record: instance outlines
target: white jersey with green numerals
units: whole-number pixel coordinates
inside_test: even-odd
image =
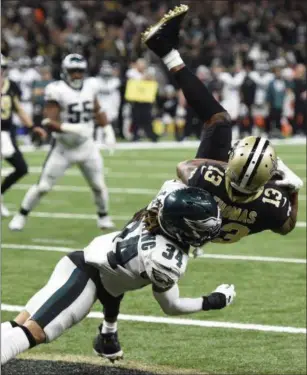
[[[85,260],[88,263],[99,269],[102,283],[108,292],[113,296],[117,296],[128,291],[139,289],[147,285],[152,284],[161,289],[167,289],[176,283],[184,273],[187,265],[188,260],[187,249],[184,249],[170,239],[162,235],[154,235],[148,232],[145,228],[143,220],[130,222],[122,232],[115,232],[95,238],[84,250]],[[154,199],[146,208],[152,208],[160,204],[168,193],[186,187],[181,182],[174,180],[165,182],[158,194]]]

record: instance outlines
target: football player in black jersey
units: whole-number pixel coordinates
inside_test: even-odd
[[[16,113],[20,118],[25,126],[29,127],[38,137],[46,138],[47,134],[42,128],[33,125],[32,121],[22,107],[20,101],[21,91],[15,82],[7,78],[7,74],[8,63],[6,58],[1,54],[1,156],[10,164],[14,167],[14,171],[4,178],[1,184],[1,216],[9,216],[9,212],[3,203],[3,196],[8,189],[22,177],[27,174],[28,168],[25,160],[17,145],[15,138],[13,122],[12,121],[13,113]]]
[[[219,204],[222,212],[223,224],[219,237],[213,242],[228,243],[235,242],[248,235],[266,230],[271,230],[277,233],[286,234],[294,229],[296,222],[298,206],[298,191],[302,184],[300,178],[287,168],[281,160],[277,158],[274,148],[268,140],[258,137],[248,137],[238,142],[231,149],[231,120],[228,113],[214,98],[203,84],[185,65],[178,51],[180,25],[188,10],[188,6],[182,5],[170,11],[156,24],[148,29],[143,35],[143,42],[157,55],[161,58],[172,74],[175,80],[183,92],[188,103],[204,123],[202,138],[196,155],[196,159],[179,163],[177,173],[184,183],[206,189],[213,195]]]

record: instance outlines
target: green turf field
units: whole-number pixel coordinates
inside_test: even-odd
[[[195,297],[209,292],[221,283],[235,283],[237,291],[237,299],[233,305],[221,311],[201,313],[181,318],[224,322],[274,326],[265,331],[234,328],[217,328],[186,325],[124,321],[119,321],[120,337],[125,354],[127,366],[161,372],[171,371],[177,373],[186,369],[188,373],[246,374],[306,374],[306,333],[272,332],[277,327],[306,328],[306,264],[298,261],[306,259],[306,187],[300,192],[299,226],[287,237],[266,233],[243,239],[240,243],[229,245],[210,245],[205,248],[205,254],[260,256],[259,260],[243,259],[207,258],[191,259],[186,275],[180,283],[181,295]],[[24,231],[20,233],[10,233],[7,227],[8,219],[2,221],[2,303],[10,305],[23,305],[47,280],[57,261],[63,256],[62,252],[45,250],[64,248],[80,249],[94,237],[102,233],[96,228],[95,211],[90,192],[78,169],[72,168],[65,177],[58,181],[57,188],[45,197],[30,217]],[[110,213],[114,218],[119,230],[134,212],[148,203],[165,179],[174,178],[177,162],[194,157],[194,149],[174,149],[170,150],[138,150],[128,151],[118,150],[113,157],[104,154],[107,181],[110,191]],[[63,356],[73,359],[78,356],[87,361],[92,360],[91,340],[100,321],[96,319],[87,319],[50,345],[36,348],[27,354],[36,358],[59,358]],[[127,294],[122,305],[121,313],[130,315],[164,317],[152,295],[149,287]],[[5,202],[11,211],[16,211],[28,187],[36,182],[46,153],[38,151],[25,155],[32,172],[5,196]],[[306,182],[306,163],[305,146],[278,146],[279,156]],[[3,311],[2,320],[13,318],[16,313]],[[93,310],[101,311],[97,304]],[[291,258],[284,262],[280,258]],[[4,170],[9,167],[5,163]]]

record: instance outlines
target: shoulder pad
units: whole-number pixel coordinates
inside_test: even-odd
[[[160,288],[164,289],[170,287],[179,281],[180,277],[184,274],[187,265],[188,259],[188,255],[181,250],[173,243],[165,238],[164,236],[158,235],[156,238],[156,246],[151,252],[145,259],[145,268],[148,276],[154,284]]]
[[[61,91],[61,86],[64,81],[56,81],[48,84],[45,89],[45,101],[54,101],[58,102],[60,98],[59,98]]]

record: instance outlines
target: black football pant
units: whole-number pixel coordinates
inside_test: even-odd
[[[28,167],[26,162],[16,143],[15,139],[13,137],[12,142],[15,148],[15,153],[10,157],[5,159],[8,163],[14,167],[14,171],[6,177],[5,178],[1,184],[1,193],[2,195],[14,184],[21,178],[27,174],[28,172]]]
[[[266,123],[266,132],[269,133],[274,129],[278,129],[280,132],[281,128],[281,123],[282,113],[282,109],[275,108],[271,108],[269,116]],[[274,127],[273,125],[274,122]]]
[[[173,74],[178,86],[182,89],[184,95],[188,103],[203,123],[205,123],[202,130],[201,141],[196,154],[196,158],[205,158],[223,161],[228,161],[228,154],[231,147],[232,131],[231,126],[231,122],[226,120],[215,121],[207,123],[213,116],[219,113],[225,113],[226,111],[216,100],[203,83],[186,67]]]

